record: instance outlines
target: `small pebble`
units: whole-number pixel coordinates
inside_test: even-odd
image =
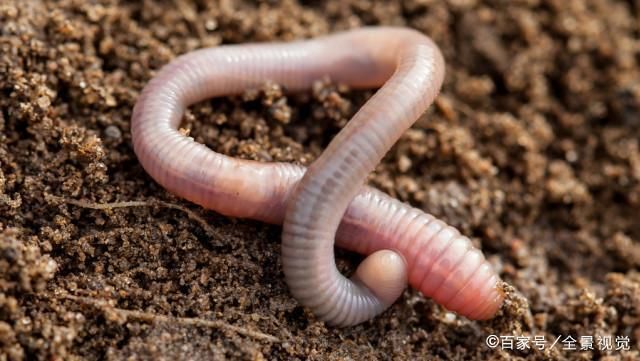
[[[112,125],[110,125],[105,128],[104,133],[107,138],[114,139],[119,139],[122,137],[122,133],[120,129],[116,126]]]

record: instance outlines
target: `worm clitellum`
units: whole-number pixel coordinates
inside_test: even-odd
[[[455,229],[429,215],[362,184],[369,173],[398,138],[426,109],[437,95],[444,76],[444,62],[437,46],[423,34],[409,29],[380,27],[360,29],[309,40],[283,43],[229,45],[199,50],[180,56],[162,69],[143,90],[134,109],[131,129],[135,151],[144,169],[159,183],[171,192],[224,215],[254,219],[283,225],[283,266],[286,280],[294,297],[328,323],[341,326],[357,324],[380,313],[400,296],[407,282],[448,309],[472,319],[491,318],[501,306],[504,296],[499,285],[499,278],[480,251],[472,247],[470,240]],[[290,91],[302,91],[325,76],[355,88],[381,87],[350,121],[306,172],[303,167],[286,163],[265,163],[236,159],[217,153],[177,131],[186,106],[208,98],[241,93],[268,80],[282,85]],[[356,271],[353,282],[337,272],[333,253],[334,235],[339,246],[368,255]]]

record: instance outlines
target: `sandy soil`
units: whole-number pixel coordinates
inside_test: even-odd
[[[1,0],[0,9],[0,360],[149,359],[387,359],[474,360],[483,359],[636,360],[640,358],[640,155],[640,5],[639,1],[477,0],[311,1],[233,1]],[[132,151],[129,121],[137,95],[156,70],[179,54],[216,44],[305,38],[353,27],[378,24],[405,25],[427,33],[441,46],[447,61],[447,76],[439,102],[406,133],[370,178],[370,184],[442,218],[473,238],[512,287],[501,315],[487,323],[459,319],[411,289],[383,316],[349,329],[327,328],[292,299],[283,280],[279,256],[280,227],[220,216],[170,195],[145,174]],[[271,83],[238,97],[207,101],[190,108],[183,124],[197,140],[220,152],[249,159],[310,163],[372,92],[354,92],[321,78],[312,91],[291,96]],[[488,348],[484,340],[489,335],[547,337],[546,349],[506,350]],[[594,336],[594,351],[563,350],[565,337]],[[350,272],[361,257],[338,251],[340,269]],[[143,201],[118,208],[90,209],[99,203]],[[614,350],[599,350],[597,337],[612,337]],[[629,337],[629,351],[616,350],[615,336]]]

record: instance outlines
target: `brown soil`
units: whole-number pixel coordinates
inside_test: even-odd
[[[2,0],[0,12],[0,360],[147,359],[440,359],[444,360],[509,359],[636,360],[640,358],[640,59],[640,5],[639,1],[487,0],[398,0],[375,3],[363,0],[297,1],[232,1]],[[379,24],[406,25],[425,32],[441,46],[447,62],[447,78],[437,104],[404,135],[369,180],[372,185],[444,219],[474,239],[512,288],[500,316],[488,322],[472,322],[453,316],[412,289],[382,316],[359,326],[345,329],[327,328],[292,299],[283,280],[279,256],[280,227],[220,216],[168,194],[141,169],[132,150],[129,121],[137,95],[156,70],[180,53],[217,44],[306,38],[351,27]],[[183,124],[195,138],[219,152],[259,160],[310,163],[372,92],[357,92],[321,79],[315,88],[301,95],[287,95],[273,83],[239,97],[211,100],[191,108]],[[631,351],[575,351],[548,347],[559,336],[629,336]],[[489,349],[484,340],[489,335],[546,336],[546,351]],[[360,258],[338,251],[340,268],[349,272]],[[121,208],[90,209],[98,204],[143,200],[142,204],[120,204]]]

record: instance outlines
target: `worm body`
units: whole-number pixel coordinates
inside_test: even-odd
[[[294,296],[323,320],[336,325],[352,325],[368,319],[381,312],[401,294],[407,282],[448,309],[473,319],[491,318],[501,305],[504,296],[498,285],[499,279],[480,251],[471,246],[470,240],[451,227],[429,215],[362,184],[365,178],[395,141],[428,107],[438,93],[444,74],[444,64],[438,48],[425,36],[412,30],[397,28],[365,28],[309,40],[286,43],[232,45],[200,50],[181,56],[163,68],[145,87],[134,109],[131,127],[134,149],[144,169],[159,183],[173,193],[224,215],[254,219],[276,224],[283,224],[283,266],[286,280]],[[239,93],[269,80],[281,84],[291,91],[302,91],[324,76],[356,88],[383,86],[360,110],[309,169],[286,163],[265,163],[235,159],[215,152],[177,131],[186,106],[208,98]],[[338,245],[369,256],[359,267],[352,281],[343,277],[336,269],[333,253],[334,235]]]

